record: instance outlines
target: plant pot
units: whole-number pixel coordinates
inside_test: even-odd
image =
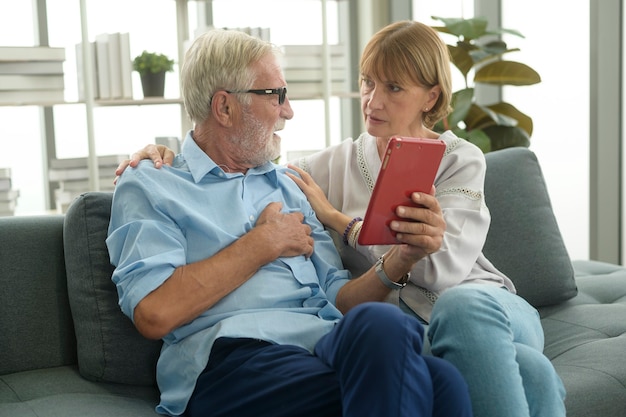
[[[164,97],[165,72],[161,72],[159,73],[149,73],[140,75],[142,87],[144,98],[149,97]]]

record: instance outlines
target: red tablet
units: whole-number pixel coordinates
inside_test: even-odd
[[[430,139],[403,137],[391,137],[388,143],[382,163],[363,222],[358,241],[362,245],[399,244],[389,226],[390,222],[395,219],[399,219],[395,214],[395,208],[401,205],[408,206],[415,206],[409,196],[414,192],[430,192],[446,147],[445,142],[439,139]]]

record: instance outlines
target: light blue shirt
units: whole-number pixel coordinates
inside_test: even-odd
[[[245,174],[224,172],[200,149],[188,133],[180,153],[171,167],[154,168],[152,161],[142,161],[136,169],[126,169],[115,189],[107,243],[112,264],[116,266],[112,279],[116,283],[121,310],[132,319],[135,307],[147,295],[169,278],[177,267],[211,257],[253,228],[261,212],[270,202],[281,201],[285,212],[302,211],[315,241],[313,256],[283,257],[263,266],[253,277],[191,322],[176,329],[166,336],[157,366],[157,380],[162,396],[156,412],[178,415],[183,413],[194,388],[196,380],[207,364],[213,342],[220,337],[245,337],[261,339],[274,343],[298,345],[312,352],[319,339],[331,330],[342,315],[333,304],[339,290],[350,278],[342,263],[330,236],[319,222],[305,196],[285,173],[287,168],[270,163],[251,169]]]

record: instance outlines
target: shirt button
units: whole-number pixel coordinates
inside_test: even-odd
[[[249,218],[249,219],[251,222],[254,221],[255,218],[254,215],[250,215]]]

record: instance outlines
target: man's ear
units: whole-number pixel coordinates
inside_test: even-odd
[[[228,127],[232,126],[233,120],[233,103],[231,99],[232,95],[223,90],[215,93],[213,96],[211,103],[211,111],[213,116],[217,122],[224,126]]]

